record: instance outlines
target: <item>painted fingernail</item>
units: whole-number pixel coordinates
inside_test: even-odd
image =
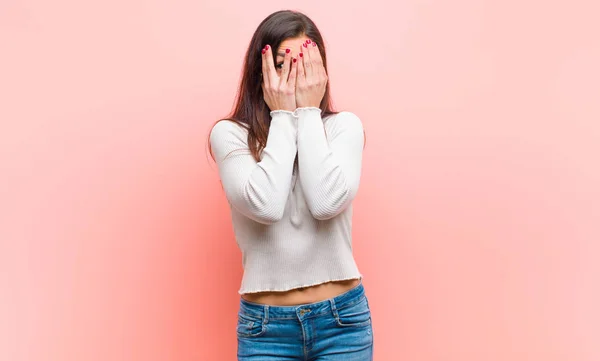
[[[303,57],[303,53],[299,53],[299,56],[302,57]]]
[[[314,42],[312,42],[313,46],[314,46],[318,45]]]
[[[262,49],[262,54],[265,54],[266,52],[266,50],[264,49]]]
[[[269,45],[266,45],[265,48],[265,50],[268,50],[269,49]]]
[[[293,63],[296,63],[297,61],[297,59],[295,58],[293,58]]]
[[[291,53],[289,52],[291,51],[288,47],[285,52],[287,53]]]
[[[306,49],[307,47],[307,43],[304,43],[303,45]]]

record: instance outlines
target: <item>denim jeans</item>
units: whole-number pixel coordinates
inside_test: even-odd
[[[330,299],[314,303],[294,306],[275,306],[252,303],[241,298],[238,317],[237,330],[238,347],[237,349],[238,361],[274,361],[291,360],[314,361],[322,360],[333,361],[341,360],[348,361],[373,361],[373,335],[371,313],[362,283],[358,285],[342,294]]]

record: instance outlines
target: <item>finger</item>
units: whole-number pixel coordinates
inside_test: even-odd
[[[266,45],[265,59],[267,68],[267,72],[269,77],[269,81],[273,81],[273,80],[277,79],[277,75],[275,67],[273,58],[272,47],[268,45]]]
[[[297,78],[298,68],[298,64],[301,62],[298,62],[296,58],[293,58],[289,75],[288,82],[288,87],[293,88],[295,88]]]
[[[322,59],[318,45],[315,42],[311,41],[311,42],[308,46],[312,63],[315,65],[322,65]]]
[[[313,40],[309,46],[311,54],[311,58],[314,69],[317,73],[318,74],[325,76],[326,75],[326,71],[325,71],[323,59],[318,45],[317,45]]]
[[[290,72],[291,54],[291,49],[287,48],[285,51],[283,66],[283,67],[280,79],[280,84],[286,84],[288,81],[288,77]]]
[[[310,77],[313,75],[313,71],[311,62],[310,53],[308,46],[308,41],[310,40],[307,40],[307,41],[303,43],[301,48],[303,55],[303,64],[305,73],[305,77]]]
[[[303,53],[303,52],[298,53],[299,57],[297,63],[297,80],[298,82],[302,82],[304,81],[306,76],[305,71],[303,59],[304,54]]]
[[[262,77],[265,82],[267,81],[269,76],[268,71],[266,57],[266,45],[261,51],[262,54],[261,57]]]

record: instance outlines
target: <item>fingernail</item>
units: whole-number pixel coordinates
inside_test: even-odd
[[[300,55],[298,56],[303,57],[303,53],[302,52],[298,54]]]
[[[269,49],[269,45],[266,45],[265,48],[265,50],[268,50]]]
[[[293,58],[293,63],[296,63],[297,61],[297,59],[295,58]]]
[[[314,46],[318,45],[314,42],[312,42],[313,46]]]
[[[290,53],[291,50],[288,48],[286,49],[286,53]]]
[[[307,43],[304,43],[303,45],[306,49],[307,47]]]
[[[265,54],[266,52],[266,50],[264,49],[262,49],[262,54]]]

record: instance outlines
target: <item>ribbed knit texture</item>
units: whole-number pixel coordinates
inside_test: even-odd
[[[233,122],[225,120],[217,123],[211,132],[210,140],[225,193],[230,206],[235,237],[241,251],[244,271],[239,294],[263,291],[284,291],[328,282],[362,277],[352,255],[352,202],[359,187],[364,139],[363,127],[359,118],[351,112],[342,112],[322,119],[320,108],[304,107],[293,112],[277,110],[270,113],[272,118],[266,145],[258,163],[251,154],[247,142],[247,130]],[[298,157],[297,173],[294,168],[296,153]]]

